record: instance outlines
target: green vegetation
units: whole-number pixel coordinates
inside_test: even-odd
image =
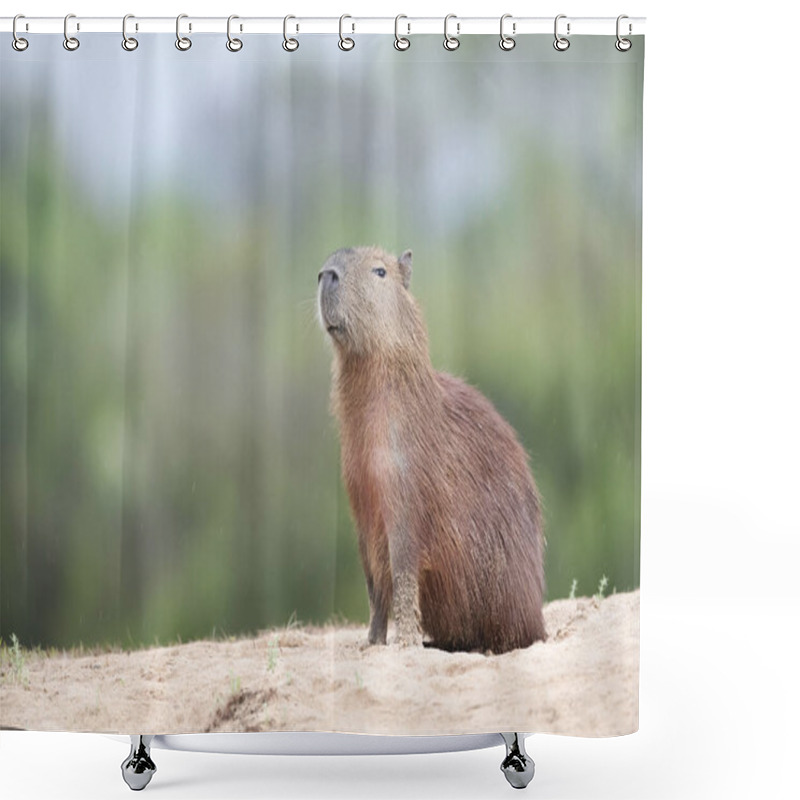
[[[105,82],[95,63],[66,83],[37,71],[24,95],[9,90],[21,68],[5,62],[0,103],[0,364],[2,445],[0,519],[0,634],[14,630],[26,646],[136,646],[275,627],[295,615],[303,625],[340,617],[365,622],[368,614],[365,584],[340,470],[337,434],[328,407],[330,352],[314,319],[317,270],[331,250],[350,244],[378,243],[393,251],[414,248],[413,289],[428,321],[433,363],[477,385],[520,433],[543,497],[547,536],[546,573],[550,600],[594,584],[599,574],[622,591],[638,586],[640,315],[638,70],[579,63],[581,92],[566,109],[554,65],[534,62],[529,70],[506,70],[502,61],[477,62],[431,86],[431,63],[410,59],[398,71],[382,61],[373,71],[342,74],[301,58],[289,73],[265,63],[229,62],[192,63],[195,84],[175,90],[176,115],[148,105],[171,72],[142,73],[135,117],[129,116],[126,95]],[[89,101],[106,107],[100,124],[76,128]],[[25,667],[15,636],[3,651],[18,679]],[[443,108],[440,91],[471,100]],[[116,146],[122,134],[135,143],[130,153]]]
[[[6,645],[4,641],[0,638],[0,666],[4,680],[27,686],[28,680],[27,660],[25,650],[21,647],[17,634],[13,633],[10,636],[10,644]]]

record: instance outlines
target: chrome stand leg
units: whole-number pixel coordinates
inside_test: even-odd
[[[534,761],[525,753],[524,740],[524,735],[519,733],[501,733],[506,745],[507,754],[501,765],[501,769],[510,785],[515,788],[522,789],[528,785],[534,776],[535,768]]]
[[[131,735],[131,747],[130,754],[121,765],[122,775],[126,783],[132,790],[137,791],[144,789],[149,783],[157,768],[150,756],[150,745],[153,735]]]

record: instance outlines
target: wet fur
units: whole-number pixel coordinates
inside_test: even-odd
[[[357,527],[371,610],[369,642],[385,643],[389,610],[393,610],[400,644],[421,644],[423,631],[439,649],[503,652],[546,638],[541,608],[544,588],[542,519],[538,494],[524,452],[511,427],[480,392],[457,378],[434,370],[429,359],[426,328],[420,311],[409,291],[411,252],[398,259],[375,247],[339,250],[329,258],[321,274],[320,316],[334,343],[332,407],[340,427],[342,470]],[[333,291],[322,289],[325,269],[336,271],[339,282]],[[385,278],[375,277],[376,264],[387,270]]]

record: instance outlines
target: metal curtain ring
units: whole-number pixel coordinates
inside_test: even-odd
[[[444,38],[443,45],[445,49],[452,52],[456,50],[460,45],[460,40],[455,36],[451,36],[448,31],[448,24],[450,19],[457,19],[456,14],[449,14],[445,17],[444,24]],[[460,23],[457,23],[457,35],[460,31]]]
[[[186,51],[191,48],[192,42],[190,38],[182,36],[180,30],[180,25],[181,19],[189,18],[187,14],[179,14],[176,19],[176,40],[175,47],[181,51]],[[191,32],[191,23],[189,29]]]
[[[292,15],[288,15],[284,17],[283,30],[283,38],[284,40],[282,44],[283,49],[288,52],[293,52],[299,48],[299,41],[295,38],[291,38],[287,37],[288,21],[297,18]],[[299,30],[299,24],[296,29]]]
[[[555,17],[554,26],[554,34],[555,38],[554,43],[554,48],[560,52],[566,51],[570,45],[569,39],[561,36],[558,31],[558,26],[559,20],[568,18],[564,14],[560,14]],[[570,32],[570,24],[568,21],[567,26],[567,36]]]
[[[64,19],[64,39],[63,46],[67,51],[76,51],[80,45],[80,41],[75,37],[69,36],[68,29],[68,20],[77,16],[74,14],[67,14]]]
[[[411,44],[410,38],[400,37],[399,32],[399,21],[402,19],[407,19],[407,16],[400,14],[395,19],[395,37],[394,46],[396,50],[401,51],[408,50]],[[410,35],[410,23],[407,23],[407,35]]]
[[[513,35],[510,36],[504,33],[504,24],[506,19],[512,19],[512,14],[503,14],[500,20],[500,40],[499,45],[502,50],[509,51],[515,47],[516,41],[513,37]],[[516,24],[512,22],[512,33],[516,34]]]
[[[243,46],[243,42],[237,38],[232,38],[231,33],[231,22],[235,19],[239,19],[238,15],[232,15],[228,17],[227,26],[227,38],[226,47],[231,52],[237,52],[241,50]]]
[[[139,44],[137,39],[127,35],[127,20],[135,17],[131,14],[128,14],[123,17],[122,26],[122,41],[121,45],[126,51],[131,52],[137,49]]]
[[[626,52],[630,50],[632,46],[631,40],[626,38],[621,37],[620,30],[620,24],[623,19],[629,19],[628,15],[621,15],[617,18],[616,25],[616,39],[615,46],[618,51],[622,52]],[[631,31],[631,27],[629,23],[629,35]]]
[[[351,15],[345,14],[339,18],[339,40],[338,45],[341,50],[345,51],[349,51],[353,49],[356,44],[352,38],[343,36],[343,24],[345,19],[352,19]],[[355,30],[355,24],[351,22],[353,33]]]
[[[18,36],[17,29],[17,20],[25,18],[24,15],[18,14],[13,18],[12,29],[12,33],[13,37],[12,42],[12,46],[16,51],[21,52],[27,49],[29,43],[27,39]]]

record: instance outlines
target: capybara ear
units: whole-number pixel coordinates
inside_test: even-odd
[[[412,251],[409,249],[402,253],[398,261],[403,284],[405,288],[409,288],[412,270]]]

